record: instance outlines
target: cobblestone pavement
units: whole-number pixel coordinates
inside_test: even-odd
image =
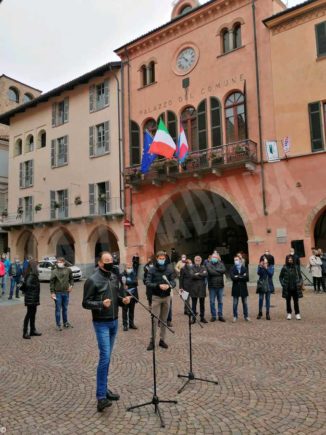
[[[137,331],[122,332],[121,324],[115,348],[111,373],[111,388],[121,394],[121,400],[100,414],[96,412],[95,377],[98,353],[91,321],[91,313],[81,308],[82,282],[75,286],[71,299],[70,320],[75,328],[58,332],[54,328],[54,306],[49,296],[47,283],[42,285],[41,305],[37,315],[37,326],[44,335],[27,340],[22,340],[22,324],[25,308],[21,300],[10,304],[0,302],[0,434],[6,428],[8,434],[224,434],[326,434],[326,338],[326,294],[315,295],[308,289],[301,301],[302,320],[285,321],[285,304],[278,291],[272,299],[271,321],[256,320],[257,298],[252,287],[249,305],[252,321],[248,323],[241,316],[237,323],[232,323],[230,288],[226,289],[225,306],[226,323],[210,323],[202,329],[195,325],[193,329],[194,371],[197,376],[217,380],[219,385],[196,381],[191,383],[179,396],[176,392],[183,382],[176,375],[188,373],[188,326],[179,297],[173,297],[175,335],[168,334],[169,350],[158,349],[158,394],[161,399],[178,399],[178,405],[162,404],[161,408],[166,424],[165,430],[160,428],[159,420],[150,406],[127,413],[126,407],[149,400],[152,396],[152,354],[146,351],[149,337],[150,321],[140,306],[136,306]],[[208,300],[205,300],[208,318]],[[141,299],[145,300],[143,288]]]

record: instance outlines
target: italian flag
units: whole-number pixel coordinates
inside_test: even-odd
[[[173,140],[168,131],[162,119],[160,119],[157,131],[154,138],[149,150],[150,153],[158,155],[163,156],[171,160],[176,150],[176,145]]]

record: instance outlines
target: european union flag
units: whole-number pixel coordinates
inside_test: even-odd
[[[156,159],[157,155],[155,154],[151,154],[149,153],[150,145],[152,144],[153,140],[153,139],[149,132],[146,130],[144,133],[144,143],[141,167],[140,171],[144,174],[148,172],[153,161]]]

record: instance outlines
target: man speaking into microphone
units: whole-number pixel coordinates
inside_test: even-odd
[[[162,322],[166,323],[170,305],[171,293],[171,289],[176,286],[174,279],[174,273],[172,265],[167,263],[166,255],[162,250],[156,253],[156,260],[153,266],[149,268],[145,283],[149,290],[151,290],[152,296],[152,313],[159,317]],[[161,323],[159,346],[167,350],[168,346],[165,341],[166,331],[166,327]],[[155,345],[155,341],[157,326],[157,321],[155,318],[154,335],[154,341],[152,337],[147,348],[148,351],[152,350]]]
[[[119,400],[119,395],[112,392],[108,387],[108,378],[110,361],[115,339],[118,329],[118,306],[130,303],[130,297],[127,296],[122,283],[114,268],[112,255],[108,252],[102,252],[100,256],[97,270],[85,281],[82,306],[86,309],[92,310],[93,324],[98,344],[99,352],[99,360],[97,370],[97,387],[96,391],[97,403],[97,410],[100,412],[112,405],[112,400]]]

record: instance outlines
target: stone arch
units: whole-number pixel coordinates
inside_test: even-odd
[[[35,236],[32,231],[28,230],[23,230],[17,239],[16,244],[16,252],[18,256],[22,259],[25,257],[30,256],[37,260],[38,260],[38,242]]]
[[[119,260],[120,256],[119,239],[115,232],[107,225],[98,225],[93,229],[88,238],[87,243],[89,247],[90,252],[91,256],[94,256],[94,264],[98,263],[97,262],[99,252],[106,250],[116,255]]]
[[[311,240],[314,240],[314,232],[315,226],[318,220],[323,213],[326,209],[326,198],[325,198],[317,204],[311,211],[308,216],[306,220],[305,229],[305,236],[311,238]]]
[[[74,264],[75,262],[75,240],[70,231],[64,227],[60,226],[54,230],[54,231],[50,236],[48,240],[49,251],[49,255],[60,256],[64,257],[69,261]]]

